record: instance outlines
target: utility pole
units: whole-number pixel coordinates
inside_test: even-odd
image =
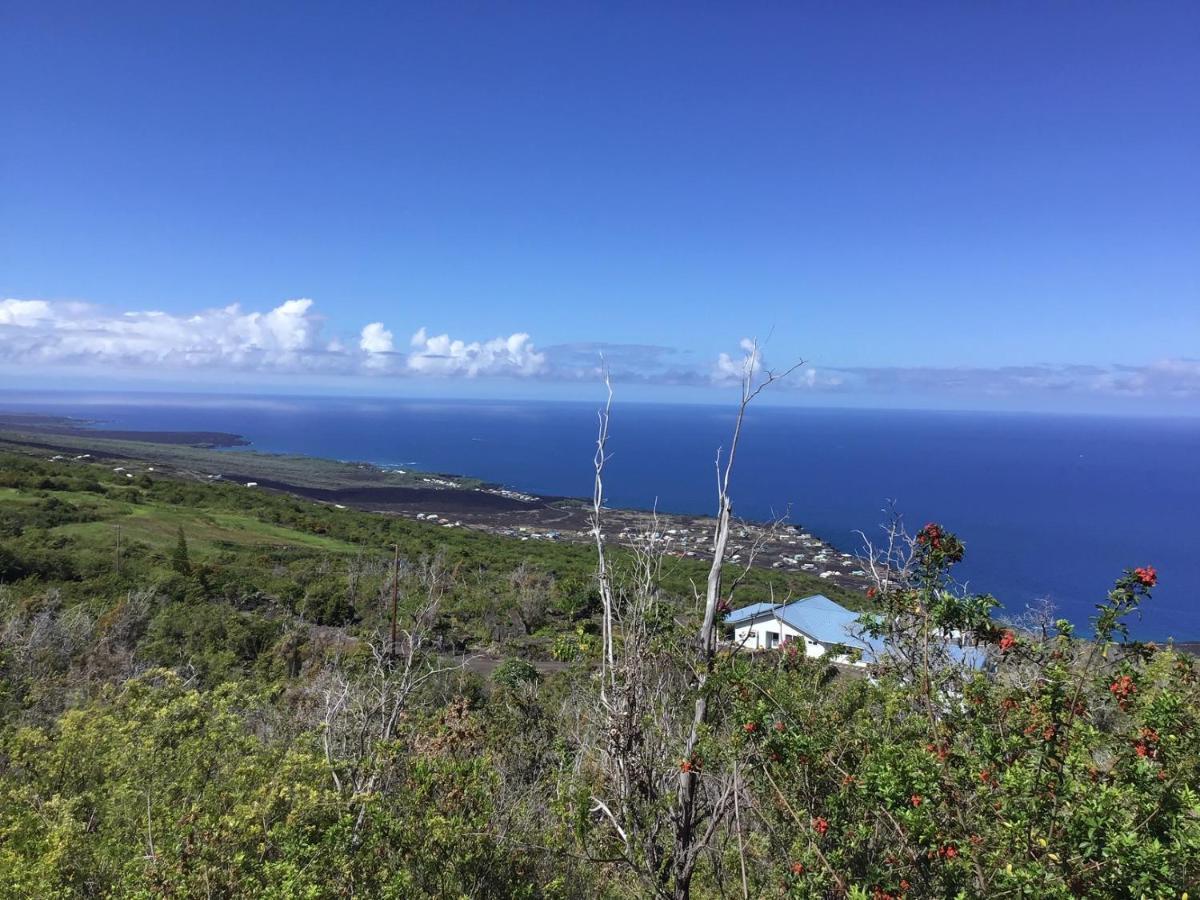
[[[392,575],[392,596],[391,619],[391,658],[394,660],[396,656],[397,630],[398,598],[398,543],[394,545],[394,555]]]

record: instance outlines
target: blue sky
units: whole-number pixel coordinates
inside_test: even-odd
[[[0,326],[0,376],[13,387],[107,385],[497,396],[591,396],[595,354],[604,348],[628,394],[645,399],[706,399],[728,389],[718,354],[736,359],[742,337],[768,335],[767,364],[809,359],[808,372],[780,402],[1200,413],[1200,7],[1194,3],[642,4],[71,4],[7,0],[0,20]]]

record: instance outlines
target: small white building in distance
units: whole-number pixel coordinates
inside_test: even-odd
[[[758,603],[730,612],[724,623],[733,628],[733,644],[752,650],[779,649],[792,642],[802,646],[807,657],[824,656],[832,646],[839,645],[860,651],[863,659],[871,658],[870,648],[858,634],[857,614],[818,594],[780,604]],[[846,663],[852,660],[845,655],[840,655],[834,661]],[[855,660],[856,665],[866,665],[862,660]]]

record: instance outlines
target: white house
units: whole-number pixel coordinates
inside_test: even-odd
[[[860,651],[863,659],[871,657],[870,648],[858,634],[857,615],[822,595],[814,595],[780,604],[758,603],[733,611],[726,617],[725,624],[733,628],[733,643],[751,650],[766,650],[780,648],[793,641],[802,646],[808,657],[822,657],[832,646],[841,645]],[[835,662],[852,662],[851,657],[840,655]],[[858,666],[866,663],[860,659],[854,661]]]

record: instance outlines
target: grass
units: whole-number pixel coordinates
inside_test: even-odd
[[[96,508],[102,520],[62,525],[50,529],[51,533],[74,538],[85,544],[100,547],[112,546],[116,527],[120,525],[123,540],[143,542],[157,549],[169,549],[176,542],[178,530],[182,528],[192,550],[202,555],[215,551],[222,545],[232,544],[249,547],[265,544],[279,544],[336,553],[357,553],[361,549],[349,542],[263,522],[252,516],[226,512],[208,512],[191,508],[181,509],[159,504],[130,504],[101,499],[91,495],[81,495]],[[28,501],[14,490],[6,489],[0,496],[0,506]]]
[[[390,486],[411,487],[423,485],[422,478],[436,473],[407,470],[403,475],[369,465],[296,455],[270,454],[244,450],[221,450],[94,437],[81,433],[67,435],[34,433],[0,428],[0,450],[27,451],[31,447],[54,448],[69,456],[89,453],[103,458],[92,461],[109,468],[119,464],[138,475],[148,466],[186,477],[201,479],[210,474],[234,473],[252,480],[261,479],[278,480],[301,487],[318,488],[345,488]],[[466,489],[482,485],[478,479],[455,475],[448,476]]]

